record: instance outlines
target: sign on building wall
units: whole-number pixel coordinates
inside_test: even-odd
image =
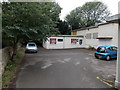
[[[71,39],[71,44],[76,44],[78,40],[79,39]]]
[[[50,38],[50,44],[56,44],[56,38]]]

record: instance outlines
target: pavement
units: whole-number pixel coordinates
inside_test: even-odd
[[[30,53],[26,54],[25,58],[25,62],[23,66],[19,69],[21,69],[17,76],[15,83],[17,89],[18,88],[109,88],[114,87],[114,80],[116,68],[116,60],[107,61],[103,60],[96,59],[94,56],[94,51],[83,49],[74,49],[56,50],[48,50],[41,48],[40,48],[38,52],[39,53]]]

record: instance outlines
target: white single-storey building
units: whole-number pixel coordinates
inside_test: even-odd
[[[58,49],[73,48],[87,48],[92,47],[97,48],[98,46],[109,45],[118,46],[118,23],[111,22],[107,22],[105,23],[99,24],[95,26],[84,28],[80,29],[72,30],[71,35],[63,35],[53,36],[49,37],[46,41],[43,41],[43,47],[47,49]]]
[[[43,41],[43,47],[47,49],[59,49],[72,48],[84,48],[84,43],[85,43],[83,39],[83,36],[81,35],[59,35],[57,36],[53,36],[49,37],[46,41]]]
[[[92,47],[97,48],[99,46],[107,45],[111,45],[118,46],[118,23],[111,22],[107,22],[105,23],[99,24],[95,26],[85,28],[81,29],[73,30],[71,33],[71,35],[82,35],[83,37],[83,39],[85,43],[84,42],[84,47],[87,48],[91,46]]]
[[[118,23],[110,22],[110,20],[104,23],[100,24],[99,24],[95,26],[84,28],[80,29],[72,30],[71,35],[63,35],[53,36],[49,37],[46,41],[43,41],[43,47],[47,49],[58,49],[73,48],[87,48],[92,47],[97,48],[98,46],[109,45],[118,46]]]

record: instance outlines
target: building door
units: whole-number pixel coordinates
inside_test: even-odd
[[[80,46],[81,45],[83,44],[83,40],[81,38],[79,41]]]

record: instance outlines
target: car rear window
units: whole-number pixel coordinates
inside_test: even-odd
[[[28,44],[28,46],[35,46],[35,44]]]
[[[105,47],[98,47],[97,52],[99,52],[104,53],[105,51]]]

